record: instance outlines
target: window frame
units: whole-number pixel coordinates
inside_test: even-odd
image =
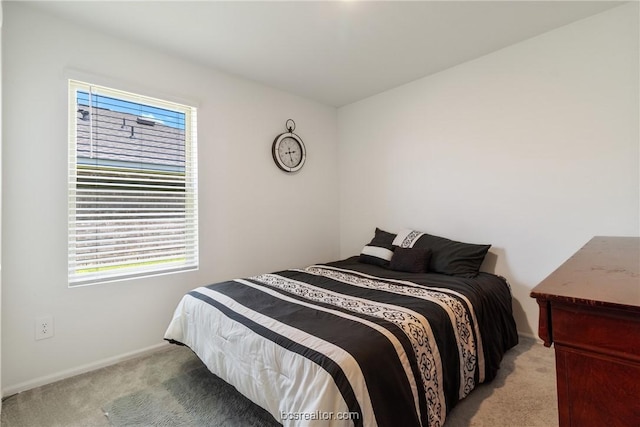
[[[68,150],[68,227],[67,232],[68,254],[68,268],[67,272],[68,286],[73,287],[125,280],[195,270],[199,269],[198,210],[197,107],[103,86],[69,78],[67,82],[68,90]],[[78,189],[82,187],[79,171],[86,167],[78,159],[85,156],[78,156],[78,114],[80,105],[78,98],[78,91],[87,92],[92,105],[93,95],[110,97],[129,103],[136,103],[148,107],[165,109],[184,114],[184,171],[172,174],[177,176],[184,175],[184,196],[178,198],[184,200],[184,221],[176,220],[184,226],[184,235],[177,240],[184,239],[184,259],[180,258],[166,259],[149,263],[143,261],[102,268],[96,263],[94,267],[81,268],[78,246],[78,225],[81,221],[78,216],[80,200]],[[153,165],[133,167],[125,161],[118,167],[129,172],[147,176],[157,174],[160,180],[173,172],[154,170]],[[105,171],[109,168],[96,158],[93,168]],[[153,191],[153,178],[151,178],[140,193]],[[106,237],[115,239],[122,234],[115,233]],[[96,203],[105,202],[94,195]],[[93,145],[93,133],[90,132],[91,145]],[[94,117],[89,114],[89,119],[92,124]],[[154,229],[160,230],[162,223],[158,226]],[[181,207],[182,203],[173,203]]]

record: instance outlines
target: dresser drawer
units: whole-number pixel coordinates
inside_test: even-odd
[[[560,424],[564,426],[625,427],[638,426],[640,419],[640,405],[637,400],[640,395],[640,363],[608,360],[606,356],[602,357],[581,351],[556,347],[556,352],[559,412]]]
[[[589,306],[569,305],[559,303],[551,304],[551,316],[553,341],[560,345],[583,349],[588,351],[620,357],[624,359],[640,362],[640,319],[634,312]]]

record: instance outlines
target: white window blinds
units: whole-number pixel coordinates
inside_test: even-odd
[[[69,85],[69,181],[68,275],[70,286],[87,284],[198,268],[198,254],[196,108],[70,80]]]

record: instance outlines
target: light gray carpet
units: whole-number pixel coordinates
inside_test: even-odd
[[[554,349],[546,347],[532,339],[519,338],[521,343],[506,353],[496,377],[491,383],[480,385],[468,396],[457,405],[449,415],[445,423],[445,427],[479,426],[488,427],[533,427],[538,426],[551,427],[558,426],[558,417]]]
[[[172,346],[152,355],[125,362],[9,397],[3,403],[0,425],[4,427],[46,427],[50,426],[75,427],[111,426],[117,427],[168,426],[274,426],[278,425],[267,412],[250,402],[231,387],[207,371],[188,348]],[[502,427],[557,426],[554,352],[529,339],[521,339],[521,343],[506,354],[497,377],[493,382],[480,386],[454,408],[448,417],[445,427],[480,426]]]
[[[148,388],[117,399],[103,407],[105,414],[113,427],[174,426],[235,426],[276,427],[280,425],[268,412],[256,405],[239,393],[231,386],[201,366],[170,379],[157,386]]]

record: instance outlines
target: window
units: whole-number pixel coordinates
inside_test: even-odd
[[[69,173],[68,275],[70,286],[81,285],[162,273],[194,269],[198,268],[197,163],[196,126],[196,108],[70,80],[69,85]]]

